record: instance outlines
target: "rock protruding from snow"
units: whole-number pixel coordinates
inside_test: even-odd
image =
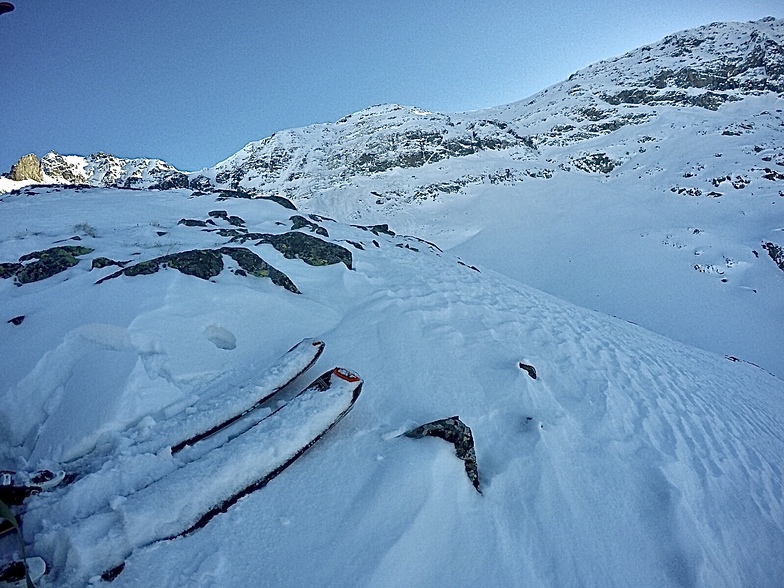
[[[36,155],[31,153],[21,157],[17,163],[12,166],[10,173],[10,179],[14,181],[19,181],[32,180],[38,182],[43,181],[41,162]]]
[[[434,436],[445,440],[454,445],[456,457],[464,461],[466,474],[477,491],[481,492],[472,430],[460,420],[459,415],[427,423],[406,432],[405,436],[418,439],[427,436]]]

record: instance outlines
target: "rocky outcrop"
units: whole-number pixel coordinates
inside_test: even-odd
[[[84,157],[78,156],[64,156],[52,151],[39,160],[34,154],[25,155],[13,166],[9,177],[16,181],[32,180],[37,183],[58,184],[84,184],[99,187],[106,187],[167,190],[178,188],[188,188],[190,184],[189,175],[160,160],[144,158],[129,159],[121,158],[101,152]]]
[[[434,436],[445,440],[454,446],[456,456],[464,462],[466,474],[476,490],[481,493],[473,436],[471,429],[462,422],[458,416],[447,418],[427,423],[406,432],[404,436],[412,438],[421,438],[427,436]]]
[[[10,173],[10,180],[19,181],[32,180],[36,182],[43,182],[43,175],[41,162],[36,155],[31,153],[20,158],[18,162],[12,166]]]
[[[47,177],[52,181],[57,183],[72,184],[87,184],[87,178],[83,171],[83,167],[76,162],[82,158],[74,158],[69,162],[66,157],[51,151],[42,158],[42,168]]]
[[[784,247],[772,242],[766,242],[761,245],[768,253],[770,257],[783,272],[784,270]]]
[[[341,246],[298,231],[292,231],[282,234],[248,233],[232,237],[231,242],[243,243],[249,240],[257,241],[256,245],[267,243],[271,245],[287,259],[299,259],[312,266],[320,266],[344,263],[348,269],[352,269],[353,257],[349,250]]]
[[[99,280],[97,284],[125,275],[130,277],[142,275],[149,275],[157,272],[163,268],[173,268],[184,274],[207,280],[214,278],[224,269],[223,254],[231,257],[239,266],[235,273],[242,276],[251,275],[262,278],[268,278],[275,284],[299,295],[299,290],[286,275],[270,265],[257,255],[248,249],[233,247],[224,247],[217,249],[211,249],[191,250],[159,257],[129,266]]]
[[[18,263],[0,263],[0,278],[7,279],[13,277],[17,285],[27,284],[45,279],[62,272],[78,264],[77,257],[91,253],[93,249],[80,246],[61,246],[39,251],[35,251],[20,257]]]

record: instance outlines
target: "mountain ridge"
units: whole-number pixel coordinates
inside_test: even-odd
[[[672,34],[659,41],[583,68],[567,79],[524,100],[465,113],[444,114],[392,104],[373,106],[346,116],[337,121],[280,131],[266,138],[248,143],[243,149],[210,168],[192,172],[181,171],[160,160],[145,158],[119,158],[99,152],[85,158],[49,153],[40,160],[48,183],[84,183],[101,187],[241,189],[253,194],[274,191],[294,200],[306,198],[326,184],[345,181],[348,176],[380,173],[393,169],[408,169],[454,157],[464,157],[484,151],[506,151],[507,157],[535,157],[537,146],[573,144],[654,118],[656,113],[638,111],[640,106],[692,106],[712,110],[746,96],[784,92],[784,20],[769,17],[746,23],[716,23]],[[559,90],[576,99],[573,104],[557,105],[548,97]],[[602,172],[616,165],[606,160],[588,169]],[[565,117],[563,122],[552,124],[552,117]]]

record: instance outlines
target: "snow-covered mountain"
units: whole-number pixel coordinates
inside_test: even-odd
[[[578,71],[567,80],[525,100],[504,106],[464,114],[444,114],[396,105],[378,105],[348,116],[336,122],[283,131],[251,144],[215,167],[185,174],[156,159],[122,159],[99,152],[86,158],[49,153],[41,159],[41,173],[26,179],[59,183],[84,183],[95,186],[165,189],[185,187],[242,190],[252,194],[278,193],[296,201],[315,197],[337,189],[353,204],[367,201],[368,187],[380,187],[379,199],[391,204],[445,194],[470,183],[520,181],[527,177],[550,177],[559,170],[606,174],[640,156],[645,150],[628,151],[629,141],[619,131],[632,124],[641,145],[650,142],[659,147],[670,138],[646,134],[647,129],[672,124],[660,118],[679,111],[687,124],[694,108],[708,119],[726,103],[742,102],[748,117],[763,117],[757,121],[740,121],[719,130],[725,135],[758,135],[769,140],[768,127],[780,127],[778,112],[756,113],[758,101],[746,100],[752,97],[777,97],[784,89],[784,22],[771,17],[752,23],[716,23],[669,36],[663,40]],[[394,171],[423,168],[444,170],[444,185],[423,183],[417,175],[411,183],[395,176]],[[612,134],[609,144],[616,153],[597,153],[591,140]],[[784,154],[758,151],[763,168],[765,163],[784,164]],[[463,165],[483,162],[486,173],[473,176],[458,173]],[[363,192],[365,199],[343,193],[349,188]],[[779,180],[773,168],[762,171]],[[556,147],[572,149],[552,151]]]
[[[0,192],[18,189],[27,185],[47,184],[70,185],[87,185],[97,187],[137,188],[154,189],[169,189],[187,187],[189,183],[187,174],[179,171],[169,164],[158,159],[138,158],[131,159],[118,157],[101,152],[84,157],[75,155],[64,156],[51,151],[40,159],[34,154],[28,154],[20,159],[5,178],[0,178]]]
[[[28,554],[45,557],[52,570],[40,586],[104,585],[97,575],[126,558],[113,586],[442,586],[776,586],[784,575],[784,473],[779,462],[784,450],[784,296],[784,123],[784,20],[767,19],[752,23],[719,23],[682,33],[577,72],[569,79],[521,102],[471,113],[447,114],[394,105],[374,106],[339,121],[276,133],[209,169],[185,173],[157,160],[124,160],[107,155],[26,157],[1,186],[0,230],[0,470],[87,465],[78,482],[28,500],[23,517]],[[340,364],[361,374],[365,388],[351,413],[291,467],[187,537],[157,542],[187,509],[196,480],[186,475],[198,458],[152,447],[152,434],[263,381],[268,366],[306,336],[327,343],[318,367],[281,394],[286,399],[327,368]],[[449,442],[399,436],[421,424],[457,415],[473,431],[480,495]],[[229,432],[230,443],[280,403],[277,397]],[[249,451],[247,442],[221,474],[239,477]],[[19,550],[12,536],[0,539],[3,562]]]

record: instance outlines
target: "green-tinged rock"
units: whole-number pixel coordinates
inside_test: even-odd
[[[91,253],[93,249],[80,246],[61,246],[27,254],[19,258],[20,264],[3,264],[2,277],[11,277],[7,274],[13,266],[18,266],[13,273],[19,285],[35,282],[48,278],[78,264],[77,257]],[[22,263],[30,261],[30,263]]]
[[[243,236],[243,235],[247,234],[247,229],[241,228],[237,229],[231,228],[221,228],[217,230],[213,229],[216,233],[222,237],[230,238]]]
[[[98,281],[97,284],[124,275],[131,277],[141,275],[148,275],[158,272],[161,267],[171,267],[187,275],[191,275],[206,280],[217,276],[223,268],[223,262],[220,252],[212,250],[189,250],[144,261],[125,268]]]
[[[454,445],[456,456],[463,461],[467,476],[477,491],[481,493],[473,436],[470,428],[463,423],[458,416],[447,418],[427,423],[406,432],[405,436],[412,438],[419,438],[430,436],[441,438]]]
[[[19,262],[23,262],[35,259],[39,260],[54,257],[66,257],[71,258],[84,255],[91,253],[93,249],[81,246],[63,246],[59,247],[56,247],[45,250],[32,252],[19,258]]]
[[[7,279],[12,277],[24,266],[20,263],[0,263],[0,278]]]
[[[282,272],[273,267],[263,260],[262,258],[246,248],[242,248],[222,247],[220,252],[231,257],[246,272],[254,276],[261,278],[270,278],[273,283],[299,295],[300,292],[294,283]]]
[[[312,221],[311,221],[304,217],[299,215],[293,215],[289,220],[293,222],[291,229],[295,231],[302,228],[306,228],[310,231],[325,237],[329,237],[328,231],[323,227]]]
[[[124,267],[129,261],[119,262],[106,257],[97,257],[92,260],[91,269],[101,269],[105,267],[114,266]]]
[[[219,252],[212,250],[192,250],[165,256],[161,258],[161,263],[178,270],[183,274],[190,275],[207,280],[216,276],[220,273],[223,268],[223,262]]]
[[[240,275],[247,274],[262,278],[270,278],[273,283],[295,293],[300,293],[296,286],[284,273],[269,265],[260,257],[246,248],[223,247],[219,249],[191,250],[164,256],[138,263],[114,273],[96,282],[98,284],[123,275],[131,277],[156,273],[162,268],[170,268],[178,270],[182,273],[206,280],[216,277],[224,268],[222,255],[228,255],[238,263],[242,269]]]
[[[278,235],[259,233],[250,233],[232,238],[231,242],[243,243],[248,240],[255,240],[259,244],[267,243],[271,245],[288,259],[300,259],[309,265],[318,266],[330,265],[343,262],[348,268],[352,270],[352,255],[349,250],[339,245],[324,241],[311,235],[296,231]]]

